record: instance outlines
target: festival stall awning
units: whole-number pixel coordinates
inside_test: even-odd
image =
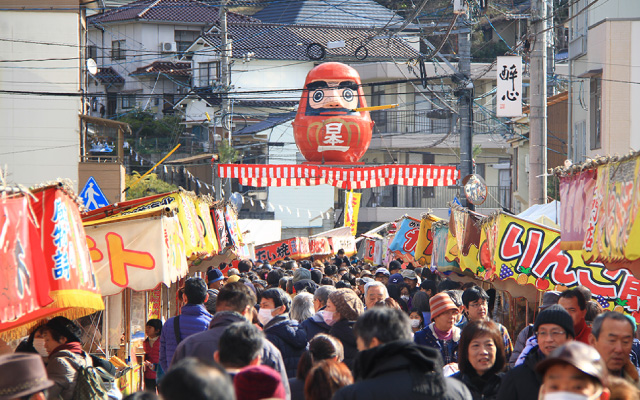
[[[103,295],[114,295],[127,288],[138,291],[154,289],[160,282],[167,286],[186,275],[188,268],[183,233],[178,216],[171,213],[161,212],[154,216],[129,220],[118,220],[114,222],[98,224],[86,227],[88,241],[97,276],[100,283]]]
[[[459,249],[460,269],[470,271],[483,280],[492,281],[514,280],[520,285],[533,285],[538,291],[555,290],[563,290],[580,285],[586,286],[592,291],[594,299],[605,309],[630,313],[639,321],[640,297],[640,280],[636,279],[628,270],[608,271],[602,264],[585,262],[580,251],[576,250],[565,251],[561,249],[559,231],[506,214],[499,214],[472,224],[480,230],[477,242],[475,235],[469,235],[465,230],[461,236],[458,230],[453,240]],[[455,218],[457,224],[461,214],[472,215],[459,210]],[[464,249],[475,249],[466,257],[462,256]],[[464,228],[470,227],[468,218]],[[475,252],[475,262],[471,259]],[[448,248],[452,247],[450,242]]]
[[[598,159],[579,166],[556,170],[556,174],[560,176],[560,190],[562,205],[562,234],[569,248],[581,249],[583,258],[588,261],[604,263],[605,267],[609,269],[627,268],[640,275],[640,219],[637,214],[640,209],[640,151],[625,157],[611,157]]]
[[[458,172],[454,166],[412,165],[390,165],[371,167],[327,167],[315,165],[266,165],[244,164],[221,164],[217,167],[220,178],[230,178],[239,179],[240,184],[254,187],[293,186],[313,186],[325,184],[344,189],[361,189],[392,185],[415,186],[448,186],[455,185],[458,178]]]
[[[32,194],[6,198],[0,207],[0,236],[2,245],[0,249],[0,273],[2,285],[0,300],[0,337],[6,340],[14,339],[25,334],[29,328],[43,318],[61,315],[74,319],[102,310],[104,306],[91,261],[75,195],[68,183],[60,182],[32,190]]]

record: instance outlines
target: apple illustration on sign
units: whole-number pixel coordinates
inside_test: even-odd
[[[367,150],[371,141],[373,122],[368,111],[354,111],[359,108],[367,107],[359,74],[353,67],[337,62],[327,62],[314,67],[307,75],[297,113],[293,123],[294,139],[303,156],[311,163],[356,163]]]

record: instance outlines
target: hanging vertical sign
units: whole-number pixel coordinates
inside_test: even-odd
[[[351,191],[345,192],[346,198],[345,204],[344,219],[344,227],[349,226],[351,229],[351,234],[355,237],[357,230],[358,215],[360,206],[361,193],[354,193],[352,189]]]
[[[515,56],[506,56],[502,57],[497,57],[497,106],[496,115],[499,117],[518,117],[522,115],[522,61],[521,57]]]

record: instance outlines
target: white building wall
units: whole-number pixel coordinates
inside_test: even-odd
[[[0,96],[0,121],[2,125],[0,136],[0,167],[7,166],[8,181],[28,186],[61,177],[72,179],[77,190],[79,153],[79,114],[81,110],[81,98],[77,96],[50,96],[2,94]],[[0,41],[0,53],[5,60],[38,59],[57,58],[62,60],[44,62],[4,62],[0,69],[0,90],[79,93],[80,85],[79,28],[79,17],[77,13],[65,12],[2,11],[0,17],[0,37],[7,40]],[[69,44],[65,46],[28,43],[24,41]]]

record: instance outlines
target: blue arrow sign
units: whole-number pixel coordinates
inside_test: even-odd
[[[85,206],[89,211],[94,210],[98,208],[104,207],[110,204],[106,197],[102,191],[93,177],[90,177],[81,192],[80,196],[83,200]]]

